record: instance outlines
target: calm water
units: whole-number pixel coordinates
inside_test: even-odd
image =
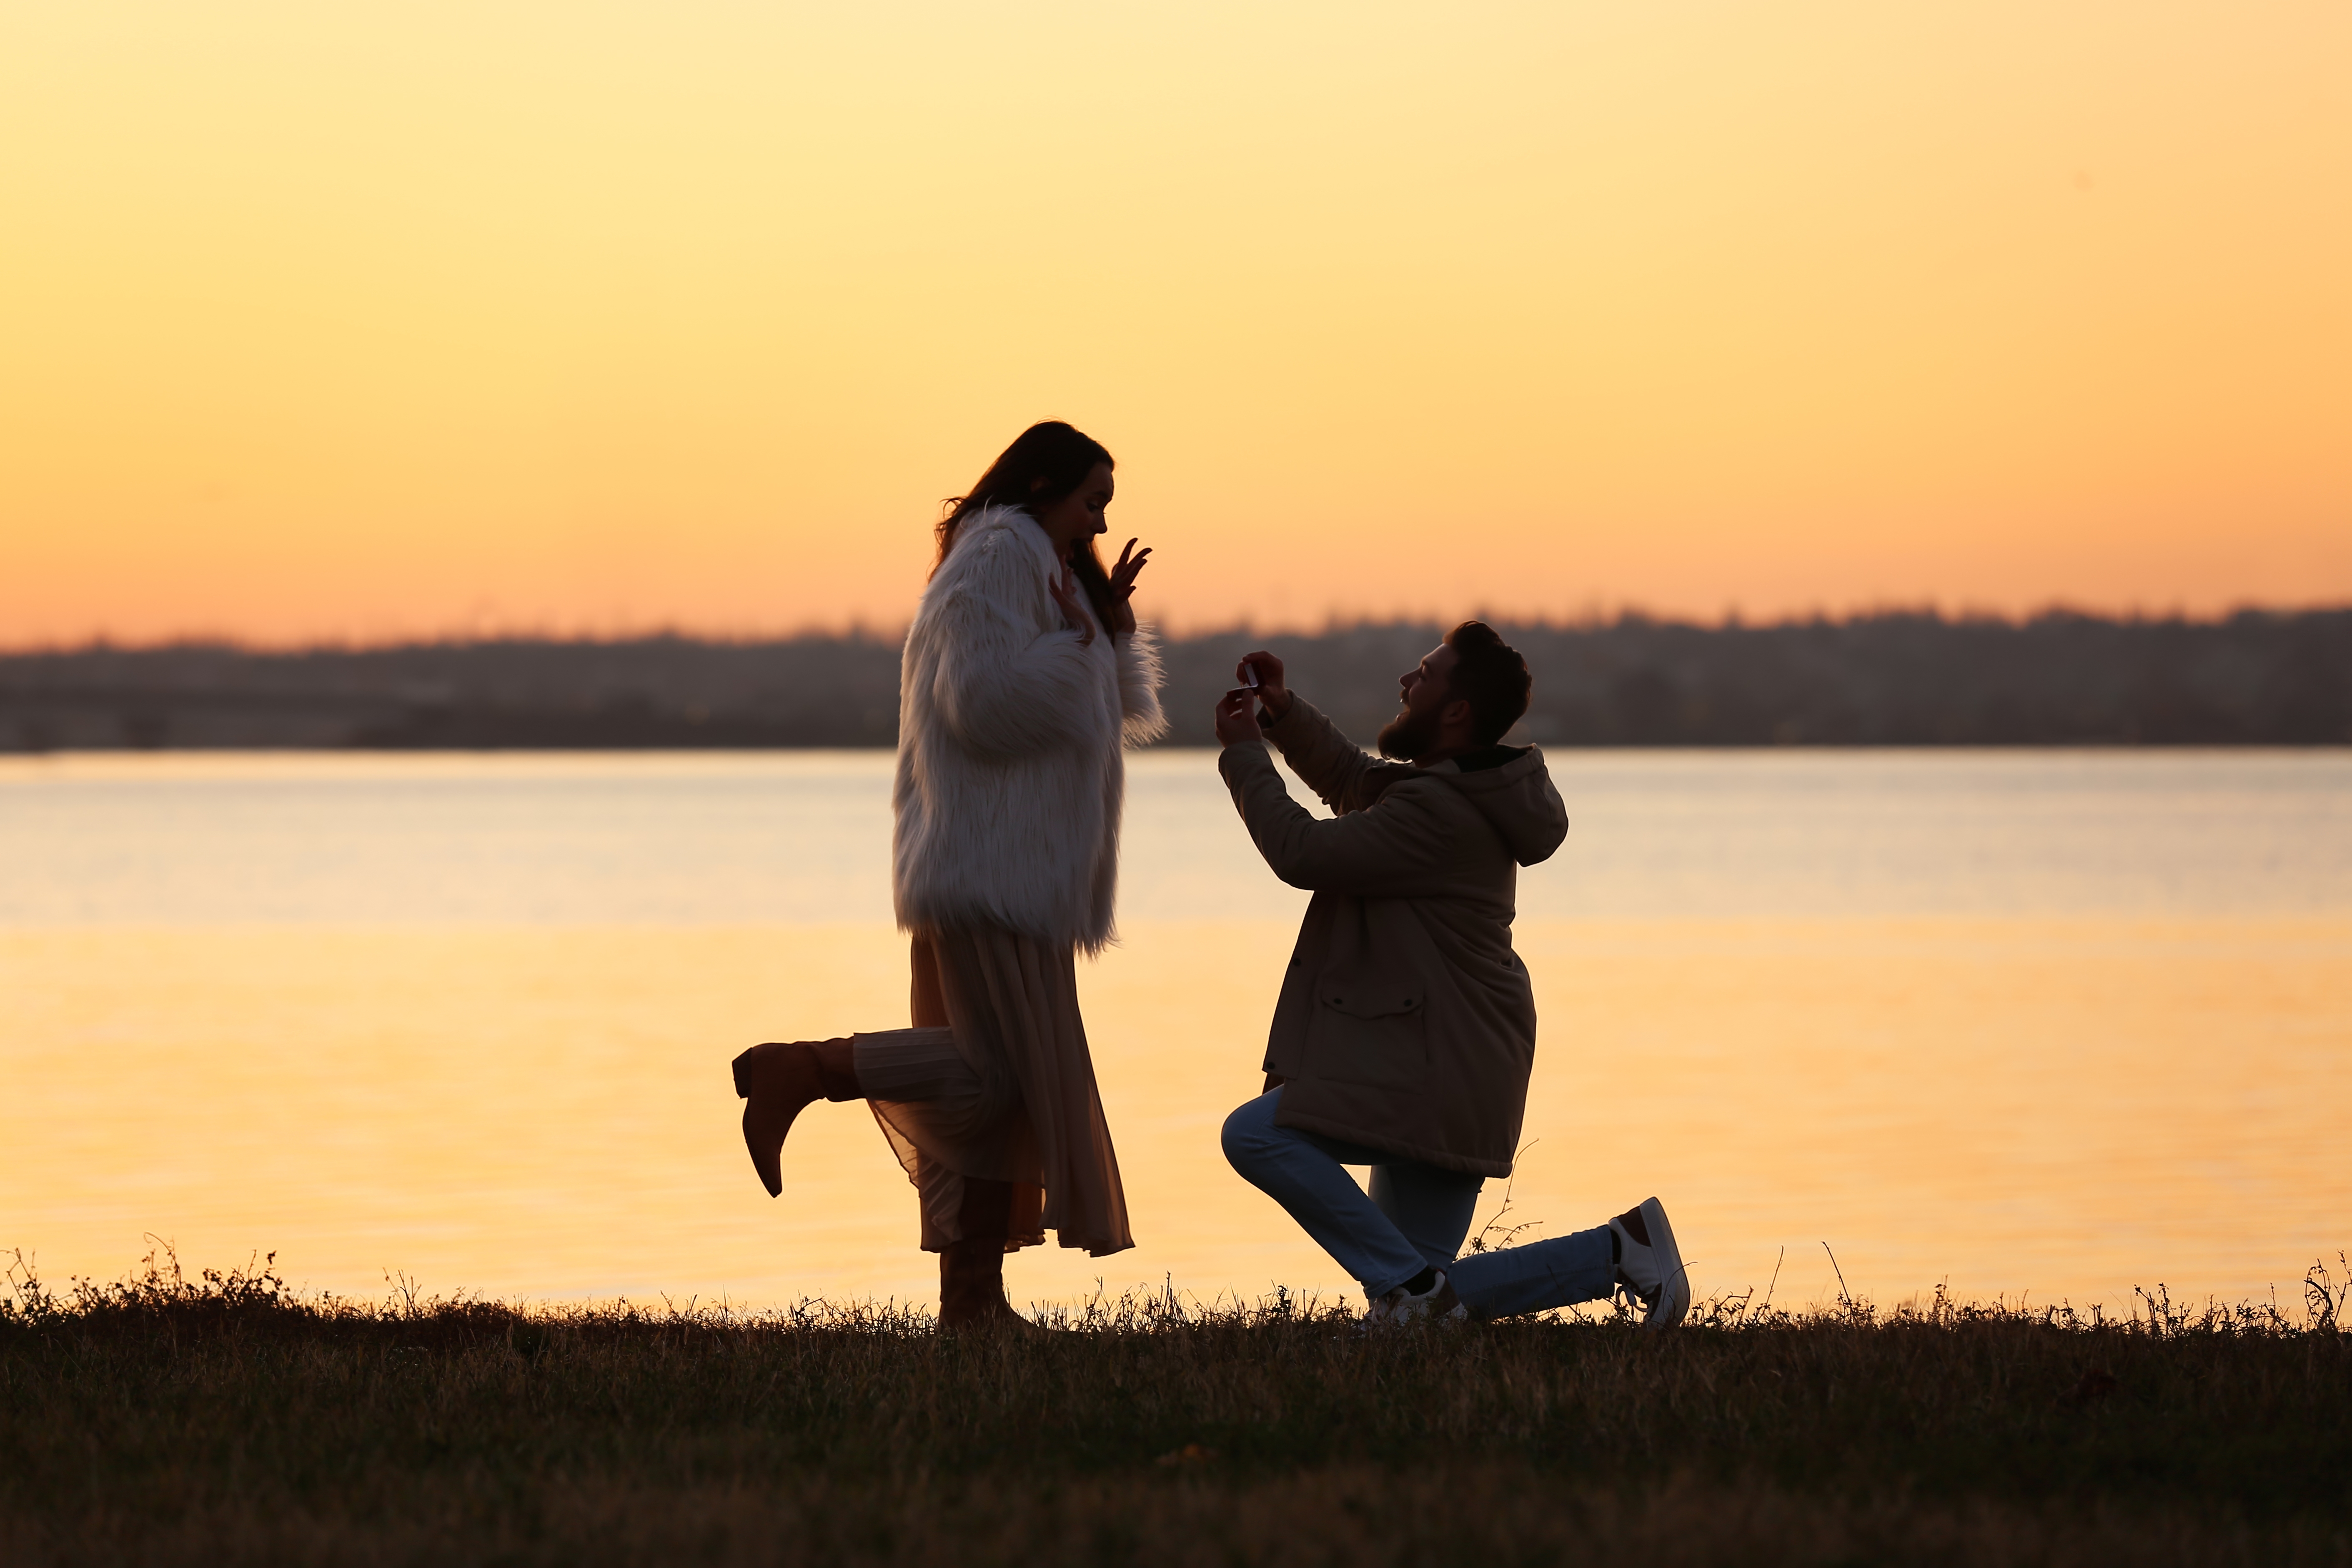
[[[767,1200],[741,1154],[726,1063],[743,1044],[904,1022],[904,957],[887,900],[888,757],[851,753],[688,757],[89,756],[0,762],[0,1249],[23,1247],[48,1275],[121,1273],[160,1235],[207,1265],[274,1249],[289,1279],[364,1294],[393,1274],[498,1297],[929,1295],[910,1194],[862,1109],[814,1107],[786,1151],[787,1198]],[[1673,1210],[1703,1289],[1764,1286],[1800,1302],[1832,1291],[1826,1241],[1855,1289],[1889,1301],[1947,1280],[1959,1293],[2123,1300],[2136,1283],[2238,1297],[2291,1286],[2312,1258],[2352,1245],[2352,754],[2344,753],[1564,753],[1554,764],[1575,826],[1559,858],[1522,876],[1520,934],[1544,1019],[1525,1154],[1506,1223],[1578,1228],[1655,1191]],[[1099,1263],[1049,1248],[1011,1264],[1016,1296],[1056,1299],[1163,1278],[1204,1296],[1343,1282],[1215,1152],[1216,1123],[1255,1087],[1265,1026],[1303,900],[1255,861],[1205,752],[1143,756],[1131,780],[1121,947],[1085,971],[1087,1012],[1142,1246]]]

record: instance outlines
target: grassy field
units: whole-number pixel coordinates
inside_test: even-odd
[[[2352,1563],[2352,1340],[2335,1279],[2315,1269],[2303,1303],[2181,1311],[2158,1293],[2126,1321],[1936,1302],[1883,1312],[1859,1301],[1802,1316],[1716,1301],[1694,1328],[1649,1337],[1619,1321],[1536,1321],[1359,1340],[1341,1318],[1285,1300],[1220,1311],[1133,1297],[1070,1317],[1058,1332],[942,1339],[921,1319],[823,1306],[754,1317],[696,1310],[533,1310],[395,1295],[383,1304],[292,1296],[267,1268],[184,1280],[167,1255],[129,1281],[51,1291],[18,1266],[0,1317],[0,1559],[11,1564],[256,1563],[666,1563],[1247,1564],[2053,1563]]]

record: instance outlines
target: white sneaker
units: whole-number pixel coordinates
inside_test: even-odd
[[[1369,1310],[1359,1324],[1360,1331],[1370,1331],[1404,1327],[1425,1322],[1449,1323],[1468,1321],[1469,1313],[1444,1273],[1437,1270],[1434,1283],[1427,1291],[1414,1295],[1401,1286],[1372,1300]]]
[[[1659,1331],[1677,1325],[1688,1310],[1692,1299],[1686,1272],[1668,1219],[1659,1199],[1652,1197],[1608,1223],[1618,1237],[1621,1256],[1617,1265],[1617,1279],[1643,1306],[1642,1326]]]

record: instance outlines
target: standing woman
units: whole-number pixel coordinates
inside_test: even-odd
[[[1056,1232],[1059,1242],[1100,1257],[1132,1247],[1123,1192],[1077,1005],[1074,960],[1112,940],[1124,748],[1162,733],[1156,647],[1128,605],[1149,552],[1131,542],[1108,570],[1095,546],[1115,487],[1110,453],[1067,424],[1047,421],[1024,431],[937,525],[938,558],[905,643],[895,805],[894,891],[898,924],[911,934],[911,1028],[752,1047],[733,1063],[747,1146],[771,1195],[781,1194],[780,1150],[794,1117],[814,1100],[866,1100],[920,1197],[922,1248],[940,1254],[942,1328],[1015,1317],[1003,1289],[1003,1255]]]

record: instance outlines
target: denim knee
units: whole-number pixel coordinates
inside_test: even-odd
[[[1230,1113],[1222,1127],[1221,1146],[1229,1164],[1242,1172],[1273,1151],[1277,1142],[1273,1120],[1273,1109],[1265,1102],[1278,1096],[1278,1090],[1244,1103]]]

